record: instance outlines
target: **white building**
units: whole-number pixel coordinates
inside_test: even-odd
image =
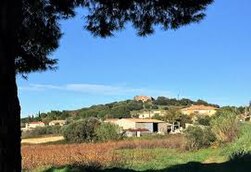
[[[27,123],[25,125],[25,129],[28,130],[33,129],[37,127],[44,127],[45,125],[46,124],[40,121],[37,122],[33,122]]]
[[[167,123],[163,121],[155,119],[148,119],[130,118],[124,118],[120,119],[108,119],[103,122],[109,122],[115,124],[119,126],[124,130],[139,129],[145,129],[149,131],[150,133],[157,132],[163,133],[167,133]]]
[[[162,116],[163,116],[165,115],[165,111],[163,110],[143,110],[145,111],[138,112],[136,113],[139,119],[140,118],[144,118],[142,119],[147,118],[152,118],[157,115]]]
[[[66,124],[66,120],[54,120],[49,122],[49,126],[62,126]]]

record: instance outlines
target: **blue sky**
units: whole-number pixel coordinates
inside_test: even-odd
[[[143,38],[137,36],[135,30],[129,26],[123,31],[117,33],[114,37],[105,39],[95,38],[83,29],[82,11],[78,9],[78,15],[73,19],[60,22],[64,34],[60,42],[60,46],[52,56],[59,59],[58,70],[30,74],[27,81],[18,76],[19,96],[22,109],[22,116],[53,110],[63,110],[76,109],[95,104],[130,99],[139,94],[149,95],[155,97],[161,95],[169,97],[185,97],[193,99],[204,99],[210,102],[222,105],[246,105],[251,99],[251,25],[250,0],[236,1],[221,0],[216,2],[208,8],[206,18],[201,23],[189,25],[174,31],[165,32],[160,29],[156,30],[156,34]]]

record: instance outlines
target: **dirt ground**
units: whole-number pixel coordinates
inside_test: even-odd
[[[24,144],[39,144],[43,143],[54,142],[62,140],[64,140],[64,137],[62,136],[48,136],[50,137],[46,137],[34,138],[22,139],[21,143]]]

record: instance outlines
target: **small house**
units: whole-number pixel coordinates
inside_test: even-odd
[[[66,120],[54,120],[49,122],[49,126],[62,126],[66,124]]]
[[[165,111],[163,110],[145,110],[137,113],[139,119],[140,118],[152,118],[157,115],[160,116],[164,116],[165,115]]]
[[[181,113],[185,114],[186,115],[197,114],[202,115],[206,115],[210,116],[214,115],[217,111],[218,108],[212,106],[198,105],[192,105],[192,106],[185,108],[181,109]]]
[[[165,122],[160,120],[154,119],[148,119],[130,118],[124,118],[120,119],[108,119],[103,122],[109,122],[117,125],[121,127],[124,131],[128,130],[137,129],[144,129],[145,132],[146,130],[150,133],[158,132],[159,133],[167,133],[167,128],[168,124]]]
[[[25,124],[25,128],[26,130],[33,129],[39,127],[44,127],[45,125],[46,124],[40,121],[36,121],[38,122],[33,122],[27,123]]]
[[[141,102],[153,101],[154,99],[154,98],[149,96],[145,96],[141,95],[142,96],[137,95],[139,96],[135,96],[134,99],[136,101],[143,101]]]

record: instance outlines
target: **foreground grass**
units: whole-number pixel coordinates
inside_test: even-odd
[[[156,148],[152,149],[131,149],[115,150],[123,158],[116,162],[115,162],[108,167],[104,167],[99,164],[85,165],[78,164],[78,165],[69,166],[54,168],[50,167],[37,169],[34,171],[40,171],[55,172],[60,171],[64,172],[77,171],[157,171],[170,168],[174,166],[185,164],[191,162],[203,163],[207,164],[212,163],[221,163],[227,161],[227,157],[221,154],[221,149],[214,149],[210,148],[197,151],[193,152],[187,152],[189,151],[182,152],[175,149]]]
[[[81,172],[90,171],[98,171],[109,172],[113,171],[130,172],[141,171],[152,172],[247,172],[251,171],[251,153],[251,125],[243,125],[240,136],[232,143],[220,147],[203,149],[196,151],[183,151],[181,143],[183,138],[179,136],[161,139],[157,138],[150,140],[148,138],[140,140],[137,139],[114,142],[92,144],[52,145],[41,145],[24,147],[24,158],[27,158],[26,166],[29,167],[29,171],[33,171],[38,172],[42,171],[49,172],[66,172],[77,171]],[[37,157],[29,156],[32,154]],[[63,152],[62,150],[67,150]],[[62,152],[63,154],[58,154]],[[53,163],[48,163],[53,161]]]
[[[227,157],[223,155],[222,157],[220,149],[214,149],[210,148],[192,152],[185,151],[185,152],[180,151],[173,149],[161,149],[157,148],[155,149],[144,149],[128,150],[124,150],[120,151],[120,152],[126,161],[125,166],[123,167],[130,169],[136,170],[137,171],[156,170],[165,169],[175,165],[184,164],[190,162],[210,163],[213,162],[223,162],[227,160]]]
[[[221,150],[217,149],[206,149],[195,152],[188,152],[178,153],[174,150],[160,149],[155,149],[151,150],[147,149],[141,150],[135,150],[135,152],[131,152],[132,150],[123,150],[122,154],[126,156],[126,158],[131,158],[132,153],[135,158],[143,158],[143,155],[148,155],[150,154],[156,156],[153,160],[153,156],[143,159],[138,159],[136,162],[135,159],[129,159],[129,164],[125,164],[125,166],[117,167],[112,167],[106,168],[95,166],[83,166],[79,165],[67,166],[59,168],[51,168],[43,169],[43,171],[48,172],[69,172],[73,171],[78,172],[90,172],[94,171],[107,172],[134,172],[138,171],[151,172],[246,172],[251,171],[251,165],[250,167],[251,159],[251,155],[247,154],[235,157],[234,159],[226,160],[224,156],[221,155]],[[215,159],[217,162],[212,163],[212,157],[217,159]],[[209,159],[211,163],[205,162]]]

